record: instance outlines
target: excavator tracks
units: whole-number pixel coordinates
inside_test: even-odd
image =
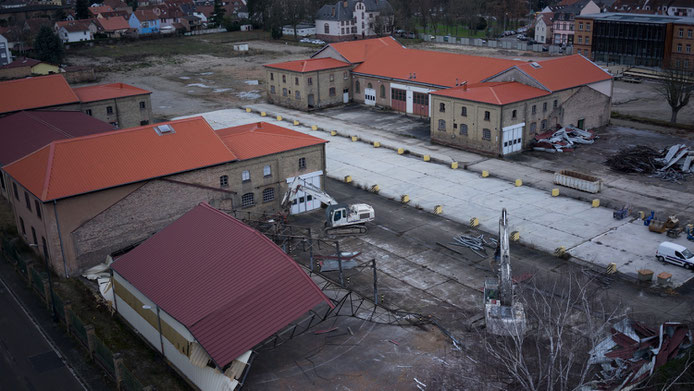
[[[323,232],[328,236],[341,236],[358,235],[362,235],[366,233],[368,229],[367,229],[366,225],[359,224],[361,225],[342,226],[336,227],[326,227]]]

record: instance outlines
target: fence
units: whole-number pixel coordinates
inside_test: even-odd
[[[459,38],[451,36],[435,36],[427,34],[420,34],[420,38],[426,42],[447,43],[467,46],[471,46],[508,49],[514,50],[540,52],[546,51],[552,55],[556,55],[563,54],[568,55],[573,53],[573,46],[562,47],[557,45],[549,45],[546,49],[543,44],[530,44],[526,41],[500,40],[489,40],[478,38]]]
[[[92,325],[85,324],[71,308],[70,303],[62,299],[55,291],[51,291],[47,283],[47,273],[38,270],[30,264],[34,254],[21,252],[18,248],[18,238],[11,239],[6,235],[0,235],[1,253],[2,257],[10,262],[33,290],[37,292],[49,309],[53,305],[56,318],[90,355],[93,359],[117,385],[119,390],[138,391],[149,389],[151,387],[144,387],[125,365],[119,355],[111,351],[101,339],[96,336]]]

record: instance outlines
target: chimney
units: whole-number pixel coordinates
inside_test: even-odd
[[[460,79],[456,78],[455,86],[457,86],[455,87],[459,86],[459,80]]]
[[[416,79],[416,72],[413,72],[413,79]]]

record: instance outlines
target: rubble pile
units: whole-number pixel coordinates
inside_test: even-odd
[[[694,152],[690,148],[683,144],[677,144],[660,151],[658,151],[650,147],[641,145],[628,148],[621,150],[616,154],[609,158],[606,163],[609,167],[616,171],[627,173],[637,173],[650,174],[651,177],[655,177],[677,183],[681,182],[694,172]]]
[[[535,142],[533,149],[538,151],[553,152],[573,151],[579,144],[593,144],[598,137],[593,131],[587,131],[579,128],[569,126],[558,129],[560,130],[551,130],[547,132],[535,135]]]

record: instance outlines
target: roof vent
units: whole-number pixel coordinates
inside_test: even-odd
[[[157,134],[161,136],[167,134],[174,134],[175,132],[172,126],[167,124],[163,124],[165,125],[161,125],[154,127],[154,129]]]
[[[530,64],[533,68],[538,69],[542,68],[540,64],[536,62],[532,61],[534,62],[531,62]]]

